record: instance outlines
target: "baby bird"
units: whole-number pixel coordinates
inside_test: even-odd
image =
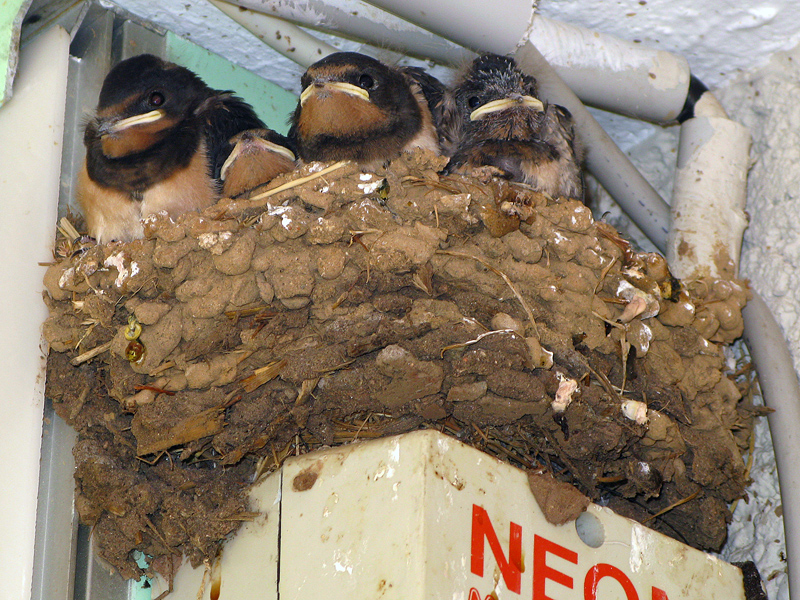
[[[579,152],[576,148],[576,138],[571,115],[566,108],[552,104],[546,104],[537,98],[537,84],[534,78],[521,72],[512,58],[491,54],[484,54],[477,58],[449,96],[446,104],[456,148],[444,172],[465,172],[470,168],[488,166],[496,168],[507,178],[530,185],[536,190],[554,197],[562,196],[583,200],[583,189]]]
[[[102,86],[95,116],[86,125],[84,136],[86,159],[79,175],[77,197],[83,211],[89,234],[100,243],[116,240],[129,241],[143,236],[142,217],[164,210],[172,217],[188,211],[202,209],[216,202],[220,194],[218,155],[231,137],[240,131],[264,127],[250,106],[230,92],[211,89],[190,70],[144,53],[122,61],[109,72]]]
[[[234,198],[244,196],[258,186],[267,183],[279,175],[293,170],[296,166],[296,157],[289,139],[270,129],[253,129],[240,132],[229,140],[227,150],[220,154],[220,159],[225,158],[218,174],[223,183],[222,193],[223,197]]]
[[[374,168],[395,157],[402,151],[417,147],[426,148],[440,154],[439,138],[437,129],[438,107],[446,89],[438,80],[417,68],[393,68],[365,55],[349,52],[338,52],[324,58],[308,68],[301,81],[303,91],[293,117],[289,134],[304,162],[350,160],[368,168]]]

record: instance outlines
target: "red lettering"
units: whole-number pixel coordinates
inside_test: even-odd
[[[509,591],[519,594],[521,590],[522,540],[522,527],[514,522],[510,522],[509,547],[508,560],[503,552],[498,538],[485,509],[473,504],[471,551],[471,573],[483,578],[484,570],[484,552],[485,548],[484,539],[487,541],[504,580],[505,584]],[[472,592],[470,592],[470,600],[472,600]]]
[[[629,578],[618,568],[612,565],[604,563],[599,563],[588,570],[584,583],[584,600],[597,600],[597,588],[600,580],[606,577],[610,577],[616,580],[622,587],[626,595],[627,600],[639,600],[638,594]],[[653,588],[653,599],[657,600],[656,591],[657,588]],[[665,593],[663,598],[666,598]]]
[[[652,587],[652,600],[669,600],[666,592],[656,587]]]
[[[570,589],[573,589],[573,579],[564,573],[548,566],[546,560],[548,552],[577,565],[578,559],[577,553],[538,535],[534,536],[533,569],[533,600],[554,600],[545,594],[546,579],[550,579]]]
[[[481,600],[480,592],[475,587],[471,588],[469,593],[468,600]],[[485,600],[497,600],[497,595],[493,592],[486,595]]]

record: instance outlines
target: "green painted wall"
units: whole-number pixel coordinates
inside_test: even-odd
[[[186,67],[195,72],[212,88],[232,90],[255,108],[257,113],[267,126],[283,134],[288,130],[288,119],[297,104],[297,97],[284,89],[230,62],[226,59],[207,50],[168,31],[166,38],[167,54],[166,59]]]
[[[20,29],[24,16],[32,0],[0,0],[0,107],[11,95],[11,89],[17,65]]]

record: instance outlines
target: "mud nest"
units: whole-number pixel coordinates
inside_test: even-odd
[[[77,429],[76,505],[83,522],[92,526],[100,554],[128,578],[143,573],[131,557],[135,549],[160,561],[184,553],[196,564],[216,553],[225,537],[250,517],[245,492],[255,476],[276,469],[287,455],[323,446],[434,427],[528,470],[552,473],[597,501],[697,548],[718,550],[726,539],[727,504],[742,496],[747,477],[743,458],[755,413],[727,369],[723,347],[740,335],[747,290],[744,282],[722,280],[674,281],[659,255],[635,253],[609,226],[594,221],[588,208],[574,200],[550,198],[483,173],[439,178],[442,160],[418,151],[396,160],[384,171],[364,174],[352,164],[308,165],[269,184],[269,189],[245,201],[224,200],[202,213],[186,214],[173,223],[163,214],[148,219],[145,240],[80,249],[61,244],[65,257],[48,269],[45,279],[50,316],[43,330],[50,345],[46,390],[60,416]]]

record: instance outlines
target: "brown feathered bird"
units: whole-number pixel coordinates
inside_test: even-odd
[[[438,127],[439,107],[446,88],[438,80],[417,68],[393,68],[365,55],[349,52],[338,52],[328,56],[309,67],[301,79],[302,93],[293,117],[289,134],[304,162],[351,160],[368,168],[377,166],[395,157],[402,151],[417,147],[426,148],[440,154]]]
[[[77,197],[83,211],[89,234],[102,243],[114,240],[129,241],[143,236],[142,217],[165,210],[171,217],[213,204],[220,196],[219,155],[226,147],[228,140],[239,131],[265,127],[250,106],[230,92],[211,89],[190,70],[145,53],[122,61],[109,72],[102,86],[95,116],[86,125],[84,137],[87,158],[79,175]]]
[[[566,108],[553,104],[548,104],[539,100],[536,79],[521,72],[512,58],[493,54],[484,54],[477,58],[449,95],[446,102],[451,137],[455,140],[455,147],[445,172],[461,172],[473,167],[490,166],[498,169],[502,176],[530,185],[535,189],[551,196],[583,199],[583,186],[580,155],[571,114]]]
[[[220,158],[224,157],[219,176],[223,183],[222,193],[223,197],[236,198],[245,196],[257,187],[270,181],[279,175],[293,170],[296,166],[296,156],[291,142],[284,136],[270,129],[253,129],[240,132],[228,141],[228,150],[221,154]]]

